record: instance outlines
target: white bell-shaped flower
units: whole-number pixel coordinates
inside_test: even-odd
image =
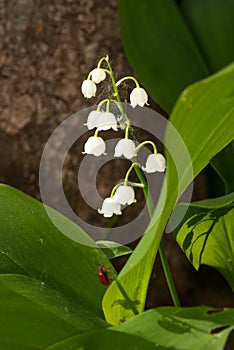
[[[135,198],[135,194],[134,189],[130,186],[125,186],[123,185],[118,187],[113,197],[114,201],[122,205],[130,205],[135,202],[136,202]]]
[[[113,113],[109,112],[102,112],[99,117],[98,120],[98,127],[97,125],[98,130],[107,130],[112,128],[114,131],[118,131],[117,122],[116,118]]]
[[[166,167],[165,160],[164,156],[162,154],[158,153],[157,154],[153,154],[149,155],[146,162],[146,166],[141,168],[143,169],[143,170],[148,173],[159,172],[164,172]]]
[[[91,76],[91,78],[94,83],[98,84],[102,81],[105,80],[106,76],[106,72],[102,69],[100,68],[96,68],[92,71]]]
[[[135,155],[136,157],[135,148],[135,144],[132,140],[126,139],[121,139],[117,144],[115,148],[115,152],[114,157],[119,157],[123,156],[128,159],[132,159]]]
[[[143,88],[137,87],[133,89],[130,95],[130,102],[132,107],[134,108],[138,105],[142,107],[146,104],[148,104],[148,96],[146,92]]]
[[[91,98],[91,97],[95,96],[97,88],[96,89],[96,84],[91,80],[84,80],[81,87],[82,94],[87,98]]]
[[[103,201],[102,208],[100,209],[98,209],[98,213],[103,215],[103,216],[108,218],[113,216],[113,214],[120,215],[122,214],[121,209],[121,208],[120,204],[115,202],[113,199],[113,198],[108,197]]]
[[[84,152],[81,153],[86,154],[91,154],[97,156],[99,156],[103,154],[107,154],[105,153],[106,147],[106,145],[103,139],[100,137],[90,136],[92,137],[89,137],[84,146]]]
[[[88,116],[87,123],[83,125],[85,125],[90,130],[94,128],[97,128],[99,126],[98,122],[99,118],[102,114],[102,112],[98,111],[94,110],[96,111],[91,111]]]
[[[88,117],[87,122],[85,125],[87,126],[89,130],[96,128],[100,131],[101,130],[107,130],[112,128],[113,130],[118,131],[117,122],[116,118],[113,113],[101,111],[91,111]]]

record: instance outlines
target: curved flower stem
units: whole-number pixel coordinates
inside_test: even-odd
[[[110,112],[110,101],[109,98],[106,104],[106,112]]]
[[[110,104],[111,102],[115,104],[116,104],[120,111],[121,113],[121,110],[119,102],[118,102],[115,100],[111,98],[112,96],[116,94],[113,94],[110,96],[110,98],[105,99],[103,100],[98,104],[97,111],[100,111],[102,106],[105,104],[109,104],[108,103]]]
[[[162,241],[161,240],[159,248],[159,252],[164,272],[171,297],[175,306],[179,307],[180,306],[180,302],[178,296],[174,283],[170,270],[170,269],[163,245]],[[150,218],[152,217],[154,209],[153,201],[150,193],[148,187],[148,185],[138,165],[135,169],[137,175],[140,181],[144,186],[143,190]]]
[[[105,61],[105,62],[109,61],[109,56],[107,55],[103,57],[99,60],[97,67],[97,68],[101,68],[102,63]]]
[[[125,176],[124,185],[125,186],[127,186],[128,180],[130,173],[134,167],[138,167],[138,164],[136,162],[132,163],[132,164],[129,168]]]
[[[144,188],[144,184],[140,183],[137,183],[129,181],[128,182],[127,184],[133,186],[131,187],[135,187]]]
[[[111,192],[110,197],[111,198],[113,198],[115,192],[118,188],[119,187],[125,184],[125,181],[121,181],[121,182],[114,186]],[[127,185],[129,185],[133,187],[145,188],[143,187],[145,186],[141,183],[134,183],[136,182],[127,181]]]
[[[136,147],[135,152],[138,153],[138,152],[141,148],[147,144],[151,144],[153,147],[154,154],[157,154],[157,148],[154,142],[149,140],[145,141],[140,144]]]
[[[112,84],[114,91],[114,93],[116,97],[116,99],[119,104],[119,108],[124,121],[125,122],[129,121],[128,120],[128,119],[122,105],[122,102],[120,97],[118,88],[116,84],[114,74],[111,66],[109,62],[109,57],[107,56],[101,58],[98,64],[98,68],[100,68],[102,63],[103,62],[105,61],[108,67],[108,69],[111,79]]]
[[[100,111],[102,106],[107,103],[108,103],[109,99],[105,99],[103,100],[98,104],[97,111]]]
[[[99,130],[97,129],[96,128],[94,135],[94,137],[98,137]]]
[[[87,80],[91,80],[92,72],[93,74],[94,69],[91,71],[90,71],[87,77]],[[110,71],[107,69],[102,68],[102,70],[109,74],[110,76]]]
[[[131,76],[127,76],[125,77],[124,77],[117,82],[116,85],[117,87],[123,82],[126,80],[133,80],[135,83],[136,87],[140,87],[139,83],[138,83],[137,79]]]
[[[126,124],[125,135],[125,139],[128,139],[129,137],[130,122],[129,120]]]
[[[113,197],[115,193],[115,192],[118,188],[119,187],[125,183],[123,182],[121,182],[119,183],[113,187],[112,192],[111,190],[110,198],[114,198]]]

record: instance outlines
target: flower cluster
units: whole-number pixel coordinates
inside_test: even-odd
[[[98,212],[108,218],[112,216],[113,214],[120,215],[122,214],[121,209],[121,205],[130,205],[135,202],[136,202],[135,197],[135,193],[133,189],[133,187],[126,185],[120,185],[116,190],[113,196],[114,197],[109,197],[105,199],[102,205],[102,208],[98,210]]]
[[[93,136],[89,137],[84,146],[84,150],[83,154],[89,154],[97,157],[106,154],[106,146],[104,140],[98,135],[99,131],[111,130],[118,131],[119,129],[124,130],[125,137],[116,143],[114,157],[124,157],[132,161],[132,164],[127,172],[123,183],[116,185],[113,189],[110,196],[103,201],[102,208],[97,211],[105,217],[112,217],[113,214],[118,215],[122,215],[121,206],[130,205],[135,202],[135,193],[133,187],[143,187],[143,183],[129,183],[128,178],[131,171],[135,167],[140,165],[134,161],[140,149],[147,144],[153,145],[153,153],[148,156],[145,166],[140,167],[146,173],[165,172],[165,159],[163,155],[157,152],[156,145],[151,141],[145,141],[137,146],[134,141],[129,138],[129,134],[130,122],[125,113],[122,107],[121,101],[118,88],[122,82],[130,79],[134,81],[135,86],[130,94],[130,102],[133,109],[137,106],[143,107],[148,101],[148,96],[145,90],[139,86],[138,81],[133,77],[128,76],[123,78],[116,82],[111,65],[107,56],[102,58],[95,69],[90,72],[86,80],[83,81],[81,88],[82,93],[86,98],[90,98],[96,95],[97,88],[96,84],[100,83],[106,79],[107,75],[110,75],[114,91],[109,97],[100,102],[96,110],[89,113],[86,125],[89,130],[96,129]],[[116,104],[122,117],[119,120],[110,110],[110,104]],[[104,61],[106,65],[106,68],[101,67]]]

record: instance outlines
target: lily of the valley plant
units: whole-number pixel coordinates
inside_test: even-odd
[[[90,112],[85,125],[90,130],[95,129],[93,136],[89,137],[84,146],[84,150],[83,154],[87,154],[97,156],[106,155],[106,147],[105,142],[99,135],[99,131],[111,130],[115,131],[122,130],[124,137],[118,141],[115,147],[114,157],[123,157],[127,159],[131,162],[129,168],[126,173],[124,180],[114,186],[110,191],[109,197],[105,198],[98,212],[106,218],[110,218],[114,215],[121,215],[123,208],[136,202],[135,195],[135,188],[140,188],[143,190],[150,217],[152,216],[153,210],[153,205],[147,184],[145,180],[144,172],[147,173],[164,172],[166,168],[166,162],[164,156],[158,152],[155,143],[149,139],[137,145],[131,138],[131,134],[130,130],[131,124],[125,111],[120,97],[119,88],[124,81],[131,80],[136,84],[130,94],[130,103],[133,109],[138,106],[142,107],[148,104],[148,96],[145,90],[140,86],[138,81],[133,76],[126,76],[116,81],[113,70],[110,64],[108,56],[100,58],[96,68],[92,70],[82,84],[81,90],[84,96],[88,98],[95,97],[97,90],[96,84],[99,84],[109,76],[112,84],[113,92],[99,103],[96,110]],[[163,268],[171,295],[175,305],[179,306],[180,304],[163,247],[162,242],[159,251],[163,264]],[[144,165],[137,162],[138,151],[146,145],[150,145],[153,151],[147,158]],[[130,303],[127,295],[119,282],[115,279],[119,289],[135,314],[137,314],[135,306]],[[129,181],[129,175],[134,170],[140,182],[133,182]],[[118,116],[111,112],[111,105],[117,105]]]
[[[146,173],[165,172],[165,159],[163,155],[158,153],[156,146],[152,141],[145,141],[137,145],[130,137],[130,128],[131,124],[123,108],[120,97],[119,88],[122,83],[127,80],[132,80],[136,84],[130,94],[130,102],[133,109],[137,106],[142,107],[148,103],[148,96],[145,90],[139,86],[138,82],[134,77],[128,76],[124,77],[116,82],[112,67],[107,56],[100,59],[96,68],[89,73],[87,79],[83,81],[81,91],[85,97],[90,98],[95,96],[97,89],[96,84],[99,84],[109,76],[111,79],[113,89],[113,93],[105,99],[100,102],[96,110],[89,113],[86,125],[89,130],[95,129],[94,135],[88,138],[84,146],[84,154],[97,156],[106,155],[106,146],[104,140],[98,135],[100,131],[108,130],[112,129],[114,131],[123,130],[124,136],[116,145],[115,150],[114,157],[124,157],[132,162],[126,174],[124,181],[116,185],[112,190],[109,197],[105,199],[102,205],[98,212],[108,218],[112,217],[113,214],[122,215],[121,206],[131,205],[132,203],[136,202],[135,197],[134,187],[140,187],[144,188],[145,184],[140,168]],[[151,144],[153,151],[146,160],[145,166],[140,166],[137,162],[137,155],[140,149],[147,144]],[[139,183],[128,182],[129,174],[134,168],[140,181]],[[114,115],[110,110],[111,104],[116,104],[120,113],[120,117]]]

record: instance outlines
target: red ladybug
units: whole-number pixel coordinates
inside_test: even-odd
[[[98,275],[101,283],[105,285],[109,285],[111,280],[114,278],[111,275],[109,278],[108,273],[111,271],[107,269],[104,265],[100,265],[98,268]]]

